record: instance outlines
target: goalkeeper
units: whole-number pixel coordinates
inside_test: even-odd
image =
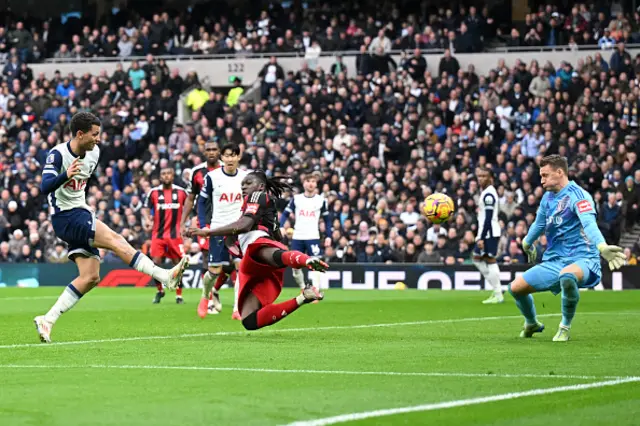
[[[561,293],[562,318],[558,331],[552,340],[556,342],[568,341],[571,324],[580,297],[578,288],[590,288],[596,286],[601,280],[600,255],[607,261],[611,270],[617,269],[625,264],[625,257],[620,247],[608,245],[596,224],[596,212],[592,196],[574,182],[568,180],[568,165],[567,158],[551,154],[540,161],[540,173],[542,186],[546,191],[540,203],[535,220],[523,242],[523,248],[531,264],[536,261],[537,255],[534,243],[544,231],[547,238],[548,245],[540,264],[534,266],[518,277],[509,286],[509,290],[525,319],[525,324],[520,337],[532,337],[534,333],[544,331],[544,325],[537,320],[535,308],[531,292],[551,291],[554,295]]]

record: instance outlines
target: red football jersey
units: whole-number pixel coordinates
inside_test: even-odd
[[[170,239],[180,238],[180,223],[182,216],[187,193],[185,189],[176,185],[172,185],[170,189],[164,189],[162,185],[152,189],[146,198],[145,207],[153,209],[154,215],[154,224],[151,238]]]
[[[221,163],[213,167],[208,167],[206,162],[198,165],[192,171],[192,176],[187,189],[187,194],[195,194],[194,202],[194,206],[197,206],[197,200],[200,193],[204,185],[205,179],[208,172],[215,170],[221,167]],[[210,201],[207,204],[207,210],[206,215],[207,221],[207,225],[209,224],[212,216],[212,205]]]

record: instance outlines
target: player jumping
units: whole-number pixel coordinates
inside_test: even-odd
[[[282,215],[280,221],[280,227],[283,227],[290,214],[294,214],[295,218],[294,230],[291,248],[311,256],[322,256],[319,229],[319,221],[322,216],[325,222],[325,235],[331,235],[331,223],[326,199],[321,194],[317,194],[317,177],[313,174],[307,174],[303,181],[304,193],[294,195]],[[293,278],[302,290],[305,286],[305,278],[301,269],[293,269]],[[320,272],[313,271],[310,274],[311,282],[316,289],[320,289]]]
[[[308,268],[319,271],[325,271],[329,266],[319,259],[297,251],[289,250],[280,242],[281,238],[274,198],[280,197],[290,186],[280,178],[268,178],[262,170],[250,173],[242,182],[242,193],[245,198],[242,217],[229,225],[211,229],[189,229],[192,235],[227,236],[227,245],[231,245],[235,240],[242,255],[239,272],[240,280],[239,305],[244,327],[248,330],[255,330],[274,324],[293,312],[303,304],[323,299],[323,294],[318,292],[311,285],[307,285],[297,297],[278,304],[274,304],[282,289],[285,268],[290,267],[295,269]]]
[[[185,203],[183,215],[180,224],[182,237],[186,236],[186,222],[191,215],[193,208],[202,189],[206,174],[221,167],[220,156],[220,151],[218,143],[213,141],[207,141],[204,146],[206,160],[207,161],[193,168],[187,191],[188,196]],[[209,242],[206,237],[197,238],[197,242],[203,254],[202,278],[208,270],[208,258]],[[207,222],[203,224],[196,223],[195,226],[200,227],[208,227],[211,216],[211,201],[206,204],[206,216]],[[209,314],[215,314],[219,313],[214,309],[213,296],[211,293],[209,305]],[[223,273],[218,279],[226,281],[227,276]]]
[[[161,169],[160,178],[162,185],[154,188],[147,194],[142,212],[145,219],[145,230],[152,233],[150,253],[155,264],[161,264],[166,257],[176,264],[185,256],[184,244],[178,225],[182,220],[183,208],[187,194],[183,188],[174,184],[175,170],[168,166]],[[155,280],[157,291],[153,303],[158,304],[165,295],[164,289],[161,282]],[[181,283],[176,290],[176,303],[183,304]],[[151,209],[154,213],[153,218],[150,213]]]
[[[39,335],[42,342],[51,342],[51,330],[61,314],[68,311],[100,281],[100,260],[98,248],[110,250],[135,269],[154,278],[172,289],[177,287],[188,262],[188,258],[184,257],[173,269],[166,270],[157,266],[145,255],[133,248],[122,235],[115,232],[97,218],[85,201],[85,189],[87,181],[98,165],[100,151],[97,145],[100,139],[101,125],[100,120],[91,113],[81,112],[73,116],[69,126],[74,139],[66,143],[58,145],[50,151],[42,175],[41,191],[47,195],[52,213],[51,219],[56,236],[69,244],[69,258],[75,262],[80,275],[68,285],[53,306],[45,315],[35,317],[34,321]]]
[[[207,210],[206,205],[209,200],[213,208],[209,223],[211,228],[226,225],[235,221],[241,216],[243,200],[242,195],[242,182],[247,172],[238,168],[240,159],[240,148],[236,145],[231,143],[224,146],[221,151],[224,166],[208,173],[205,178],[204,184],[198,198],[197,210],[199,223],[206,223]],[[219,313],[222,308],[218,291],[225,281],[219,280],[224,268],[232,268],[231,257],[222,237],[217,236],[209,238],[209,250],[208,269],[203,278],[203,294],[197,310],[199,316],[203,318],[207,315],[209,296],[213,291],[213,307]],[[236,303],[232,314],[234,319],[240,319]],[[237,299],[237,288],[235,298]]]
[[[481,273],[485,279],[485,281],[493,291],[492,296],[482,302],[485,304],[494,304],[503,303],[504,301],[500,279],[500,270],[496,261],[498,243],[500,236],[500,226],[498,220],[498,216],[499,212],[497,191],[493,185],[493,175],[492,171],[484,167],[478,167],[476,174],[479,184],[482,189],[479,202],[478,229],[473,256],[473,263]]]
[[[607,261],[611,270],[617,269],[625,264],[625,257],[620,247],[608,245],[599,230],[596,221],[596,213],[592,196],[574,182],[568,180],[568,163],[566,158],[558,155],[549,155],[540,161],[540,175],[543,188],[547,191],[542,198],[535,220],[523,242],[523,247],[531,264],[537,258],[534,243],[544,231],[548,244],[541,263],[529,269],[510,284],[509,289],[525,319],[525,324],[520,336],[528,338],[544,330],[544,325],[537,320],[532,293],[546,291],[562,295],[562,320],[553,341],[568,341],[570,328],[580,296],[578,288],[592,288],[600,282],[601,274],[600,255]]]

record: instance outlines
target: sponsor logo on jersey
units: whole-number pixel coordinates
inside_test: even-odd
[[[255,214],[258,212],[259,208],[259,204],[255,204],[251,203],[253,204],[247,204],[245,211],[245,213],[250,214]]]
[[[86,186],[87,180],[79,180],[73,179],[69,181],[62,187],[73,191],[83,191]]]
[[[303,217],[311,217],[315,218],[316,216],[316,212],[312,210],[301,210],[298,212],[298,216]]]
[[[582,200],[577,203],[578,213],[582,213],[590,211],[592,211],[592,208],[591,203],[587,200]]]
[[[565,196],[558,202],[556,210],[557,213],[563,212],[569,204],[570,198],[569,196]]]
[[[46,164],[53,164],[55,160],[55,157],[53,153],[49,155],[46,160]]]
[[[221,202],[233,203],[240,202],[242,201],[242,197],[241,193],[222,193],[220,196],[218,201]]]
[[[178,203],[158,203],[158,209],[161,210],[169,210],[178,209],[180,208],[180,204]]]

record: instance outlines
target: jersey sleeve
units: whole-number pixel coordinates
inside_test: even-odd
[[[47,157],[44,168],[43,167],[41,189],[44,194],[48,194],[58,189],[62,184],[68,180],[67,175],[62,169],[62,164],[63,162],[61,153],[53,149]]]
[[[532,245],[540,236],[544,231],[546,227],[546,216],[547,194],[545,194],[542,199],[538,208],[534,222],[531,226],[524,240],[527,244]]]
[[[485,210],[484,223],[480,224],[482,226],[480,234],[480,239],[486,239],[491,230],[491,224],[494,212],[495,207],[497,202],[496,197],[491,193],[486,193],[483,198],[484,210]]]
[[[188,195],[192,193],[196,192],[199,190],[196,179],[197,179],[198,174],[199,176],[198,170],[192,170],[192,175],[187,184],[186,191]]]
[[[582,190],[571,192],[571,208],[578,218],[583,228],[588,239],[597,245],[606,242],[599,228],[598,228],[596,219],[597,215],[593,200],[590,195],[587,194]]]
[[[204,184],[198,198],[197,207],[197,214],[198,220],[202,227],[207,223],[206,212],[207,211],[206,204],[210,198],[213,192],[213,183],[210,175],[207,174],[204,181]]]
[[[248,198],[245,207],[243,215],[251,218],[258,222],[266,210],[268,201],[267,194],[263,192],[255,192],[250,196]]]
[[[152,190],[145,196],[144,203],[144,208],[148,208],[150,209],[154,208],[153,195],[155,191],[153,190]]]

